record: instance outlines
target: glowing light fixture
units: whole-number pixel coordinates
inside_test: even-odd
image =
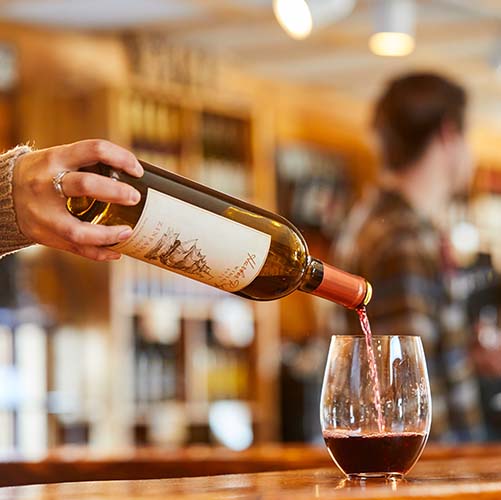
[[[306,38],[315,30],[333,23],[345,17],[351,13],[357,0],[273,0],[273,9],[276,17],[279,23],[286,32],[293,38],[298,39],[302,39]]]
[[[399,57],[408,55],[414,51],[415,47],[415,38],[414,38],[416,14],[414,0],[377,0],[375,5],[376,9],[375,14],[375,33],[370,37],[369,46],[373,53],[380,56],[388,56]]]

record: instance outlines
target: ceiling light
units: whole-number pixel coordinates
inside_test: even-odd
[[[394,32],[380,32],[372,35],[369,41],[370,48],[373,53],[380,56],[388,56],[399,57],[408,55],[413,52],[415,45],[414,37],[406,33]]]
[[[273,9],[276,17],[279,23],[282,27],[292,38],[299,39],[303,39],[309,36],[312,31],[331,24],[345,17],[351,13],[357,0],[273,0]]]
[[[416,14],[415,9],[415,2],[412,0],[376,0],[375,9],[375,32],[370,38],[369,43],[369,47],[374,54],[381,56],[391,56],[395,57],[408,55],[414,51],[415,47],[415,37],[414,39]]]

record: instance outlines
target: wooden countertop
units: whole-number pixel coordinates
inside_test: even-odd
[[[324,445],[317,446],[300,444],[295,445],[270,444],[253,447],[245,451],[237,452],[222,448],[203,446],[194,446],[178,449],[146,448],[122,450],[116,450],[112,453],[101,453],[84,448],[60,448],[37,460],[12,455],[0,457],[0,486],[11,486],[60,482],[152,479],[250,473],[330,467],[332,463]],[[448,458],[471,458],[486,456],[496,456],[501,458],[501,444],[473,444],[457,447],[428,443],[420,461],[436,460]]]
[[[480,499],[501,499],[501,454],[497,453],[489,456],[462,457],[421,460],[405,481],[386,483],[380,480],[372,480],[360,483],[352,483],[345,480],[335,466],[316,469],[190,478],[134,481],[88,482],[0,488],[0,500],[99,500],[210,500],[264,500],[355,499],[368,498],[376,500],[385,498],[400,499],[421,499],[426,498],[456,500],[471,498]]]

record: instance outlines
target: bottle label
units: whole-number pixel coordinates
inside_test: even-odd
[[[270,235],[155,190],[149,187],[143,212],[129,239],[112,247],[114,250],[227,291],[234,292],[241,290],[250,284],[260,272],[268,255],[271,242]]]

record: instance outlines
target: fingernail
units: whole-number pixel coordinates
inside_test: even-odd
[[[132,191],[129,198],[131,203],[137,204],[140,201],[141,197],[140,193],[137,191]]]
[[[144,174],[144,170],[142,166],[138,161],[136,164],[136,171],[138,175],[138,176],[142,176]]]
[[[132,230],[131,228],[127,228],[119,233],[118,238],[119,241],[123,241],[128,239],[132,234]]]

